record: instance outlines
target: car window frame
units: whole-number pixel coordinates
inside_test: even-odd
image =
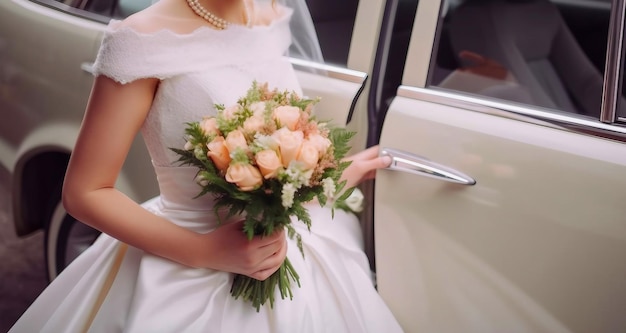
[[[436,87],[428,84],[430,76],[434,69],[440,32],[443,23],[442,12],[443,0],[421,1],[418,5],[401,86],[398,89],[398,96],[448,105],[478,112],[491,114],[533,123],[614,140],[626,143],[626,119],[617,118],[616,114],[619,84],[622,75],[620,66],[623,57],[622,50],[624,30],[624,21],[626,17],[624,10],[626,5],[618,0],[611,0],[611,12],[605,69],[611,75],[604,75],[604,82],[601,115],[599,119],[578,116],[557,110],[503,100]],[[613,87],[613,93],[607,95],[607,86]]]
[[[28,0],[34,3],[42,6],[60,11],[76,17],[82,18],[97,22],[99,23],[106,24],[110,21],[112,17],[100,14],[95,13],[87,10],[78,8],[71,6],[59,1],[53,0]]]
[[[623,117],[618,117],[617,112],[619,97],[622,95],[621,82],[623,74],[621,70],[623,59],[623,55],[624,31],[626,15],[626,2],[619,0],[612,0],[611,9],[611,16],[609,24],[609,34],[608,39],[603,91],[603,96],[600,120],[605,123],[626,123],[626,115]]]

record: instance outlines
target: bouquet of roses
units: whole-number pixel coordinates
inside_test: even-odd
[[[240,215],[245,219],[243,230],[250,239],[256,235],[269,235],[280,228],[286,228],[289,236],[296,239],[298,247],[304,257],[301,237],[292,226],[290,217],[294,216],[310,229],[312,220],[303,204],[315,199],[323,206],[332,202],[333,209],[350,207],[345,202],[354,189],[344,189],[346,181],[340,181],[341,173],[350,163],[341,160],[349,150],[348,143],[354,133],[332,127],[327,123],[315,120],[311,113],[316,100],[302,98],[295,93],[286,91],[270,90],[267,85],[254,82],[246,94],[233,106],[215,105],[218,115],[205,118],[197,122],[188,123],[186,130],[186,143],[183,149],[172,148],[180,157],[179,162],[200,168],[195,179],[202,189],[199,196],[209,193],[215,197],[215,212],[225,207],[228,211],[227,218]],[[261,281],[242,275],[236,275],[231,290],[232,296],[250,301],[257,310],[268,300],[273,308],[275,290],[277,286],[282,299],[293,296],[290,285],[293,280],[300,286],[299,277],[287,257],[280,268],[266,280]]]

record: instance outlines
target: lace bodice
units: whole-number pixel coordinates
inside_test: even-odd
[[[186,123],[199,120],[204,116],[215,114],[214,104],[231,105],[248,90],[253,80],[269,83],[270,87],[292,90],[301,93],[292,67],[285,55],[291,42],[289,28],[290,8],[278,7],[280,16],[268,25],[251,27],[233,26],[221,31],[204,26],[188,34],[179,34],[165,29],[154,33],[142,33],[128,27],[119,27],[119,21],[112,21],[105,33],[94,67],[96,75],[105,75],[123,84],[142,78],[157,78],[161,81],[151,109],[142,129],[143,136],[155,166],[173,166],[177,157],[168,147],[182,148],[185,142],[183,138]]]

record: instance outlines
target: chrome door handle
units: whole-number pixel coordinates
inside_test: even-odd
[[[90,74],[94,74],[94,63],[90,62],[83,62],[82,64],[81,62],[80,68],[84,71]]]
[[[396,171],[400,171],[445,181],[465,185],[475,185],[476,181],[472,177],[453,169],[439,164],[422,157],[403,151],[391,148],[383,148],[381,154],[392,157],[392,163],[387,169]]]

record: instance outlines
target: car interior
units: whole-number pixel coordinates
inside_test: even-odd
[[[325,61],[331,64],[344,65],[347,63],[350,43],[359,0],[344,0],[340,1],[332,0],[307,0],[308,7],[315,25],[316,30]]]
[[[554,2],[546,0],[465,0],[448,7],[443,23],[437,59],[437,66],[432,70],[431,84],[441,87],[595,117],[599,117],[603,80],[604,52],[598,52],[595,44],[584,49],[579,40],[588,41],[587,31],[574,30],[570,28],[591,16],[596,23],[594,37],[606,40],[609,11],[586,11],[584,16],[567,6],[560,7]],[[568,14],[569,21],[565,19],[564,13]],[[605,43],[599,49],[606,50]],[[581,33],[575,36],[574,31]]]

